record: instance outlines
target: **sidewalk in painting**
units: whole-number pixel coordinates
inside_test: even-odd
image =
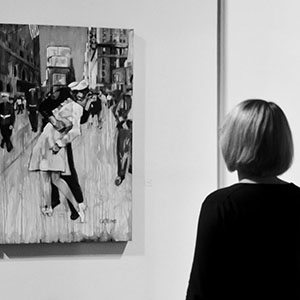
[[[108,110],[105,122],[101,130],[97,126],[82,125],[82,135],[73,142],[74,160],[86,203],[88,207],[86,213],[86,223],[70,220],[70,214],[68,206],[64,201],[55,209],[52,217],[42,216],[41,207],[46,204],[47,197],[50,197],[50,182],[45,173],[41,172],[28,172],[28,163],[34,143],[39,134],[31,131],[28,121],[27,112],[17,116],[13,137],[14,150],[10,153],[0,148],[0,193],[1,197],[0,206],[0,243],[23,243],[97,241],[126,241],[131,239],[132,176],[127,173],[126,178],[120,186],[115,186],[114,181],[117,173],[116,150],[116,131],[115,122],[110,110]]]

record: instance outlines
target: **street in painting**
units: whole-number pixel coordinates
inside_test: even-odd
[[[129,29],[38,25],[26,24],[0,24],[0,192],[0,244],[9,244],[71,242],[93,241],[97,242],[120,241],[128,241],[132,239],[132,127],[133,71],[133,30]]]

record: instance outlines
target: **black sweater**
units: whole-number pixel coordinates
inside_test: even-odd
[[[300,188],[293,184],[254,184],[238,183],[226,188],[218,190],[209,195],[203,203],[200,214],[194,258],[187,293],[187,300],[251,299],[255,300],[260,299],[300,299],[299,289],[300,285],[299,273],[300,209]]]

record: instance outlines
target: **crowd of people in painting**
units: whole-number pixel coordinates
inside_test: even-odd
[[[39,134],[32,151],[28,170],[32,172],[45,172],[50,179],[51,185],[51,196],[46,205],[42,207],[42,213],[46,216],[52,216],[55,208],[60,204],[60,193],[64,196],[70,209],[70,220],[80,219],[84,223],[86,206],[78,178],[73,157],[72,143],[81,133],[81,124],[87,123],[87,128],[95,127],[101,130],[106,119],[105,113],[110,109],[116,121],[117,140],[115,149],[117,158],[117,172],[114,185],[119,186],[125,178],[127,172],[132,173],[132,120],[130,116],[132,101],[131,90],[123,91],[118,90],[114,91],[91,90],[86,80],[78,82],[73,82],[45,95],[42,99],[37,99],[40,94],[39,88],[31,88],[28,92],[28,98],[20,95],[14,99],[10,98],[8,93],[1,93],[0,106],[0,128],[2,137],[1,148],[9,152],[13,150],[13,145],[11,139],[15,122],[18,115],[27,114],[31,130]]]

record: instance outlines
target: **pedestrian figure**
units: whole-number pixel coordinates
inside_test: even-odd
[[[118,186],[122,183],[125,178],[127,169],[128,166],[128,172],[132,174],[132,120],[129,119],[129,113],[131,109],[132,103],[132,99],[129,91],[126,94],[121,94],[116,104],[112,110],[117,122],[117,145],[116,149],[117,155],[117,165],[118,167],[117,172],[117,176],[114,183]]]
[[[33,132],[37,132],[38,128],[38,92],[37,88],[32,88],[30,89],[29,90],[29,95],[27,103],[27,107],[29,119],[31,126],[31,128]]]
[[[24,109],[23,99],[21,95],[20,94],[17,98],[16,102],[16,106],[17,114],[22,114]]]
[[[96,126],[100,127],[101,125],[101,120],[100,113],[101,115],[102,105],[101,100],[97,94],[98,93],[93,93],[91,97],[90,110],[89,126],[95,125]]]
[[[117,176],[115,180],[115,184],[118,186],[122,183],[125,178],[127,169],[128,168],[128,173],[132,173],[132,120],[125,120],[117,124],[118,135],[117,136]]]
[[[15,120],[15,116],[13,104],[9,102],[9,94],[7,93],[1,93],[0,112],[0,129],[2,137],[1,144],[0,143],[1,148],[4,148],[5,144],[8,152],[9,152],[13,149],[13,145],[10,139],[12,134],[14,124]]]

